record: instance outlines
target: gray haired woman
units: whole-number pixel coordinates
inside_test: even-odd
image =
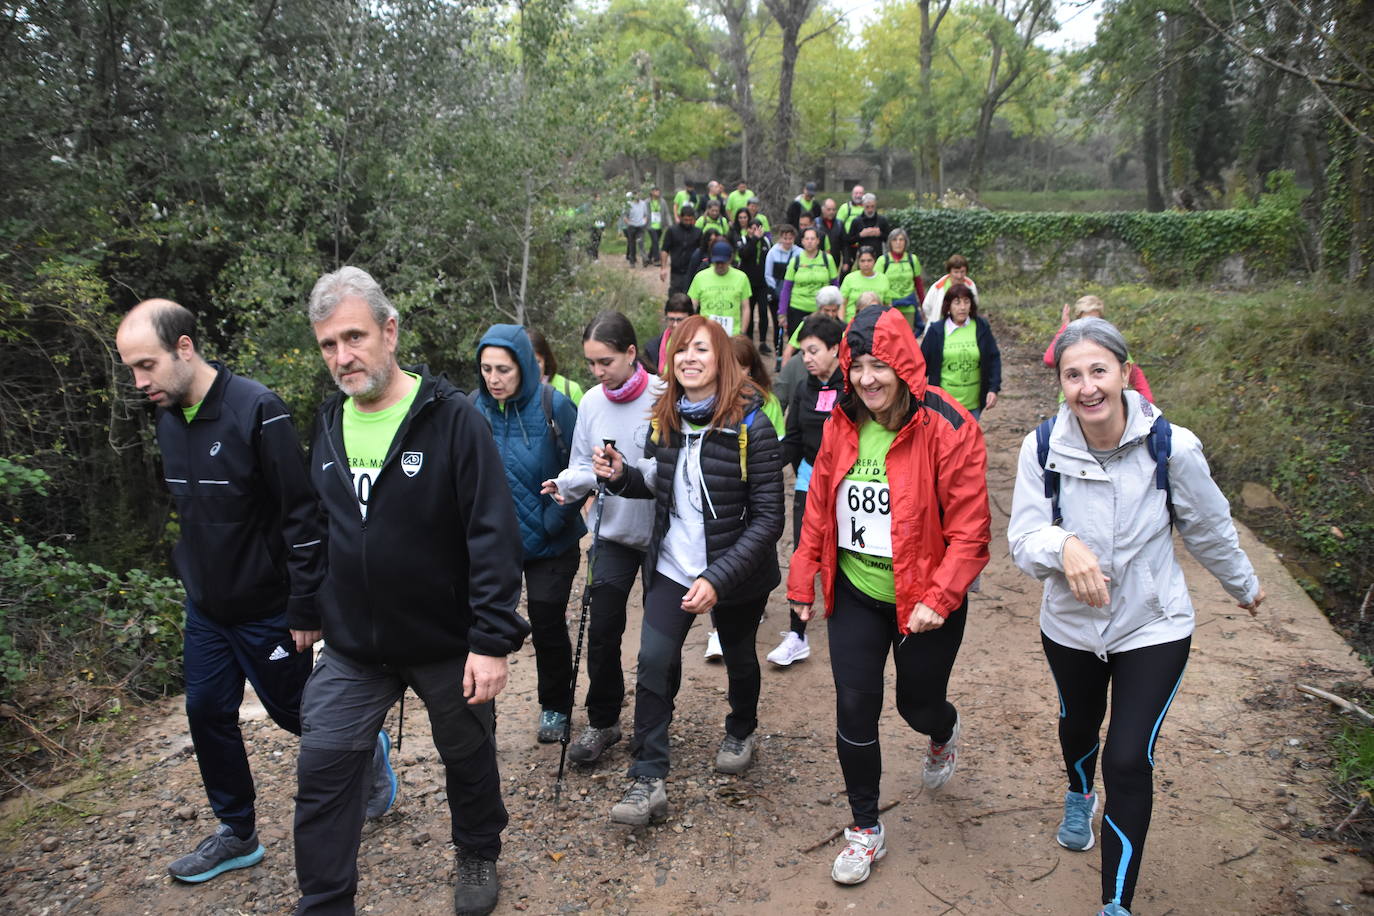
[[[1043,647],[1059,692],[1058,729],[1068,784],[1057,842],[1069,850],[1086,851],[1094,845],[1093,818],[1099,803],[1092,783],[1100,752],[1107,797],[1102,842],[1102,915],[1128,916],[1151,815],[1154,746],[1166,714],[1180,686],[1194,628],[1194,609],[1173,548],[1172,531],[1176,526],[1190,552],[1213,574],[1239,606],[1254,615],[1266,595],[1240,546],[1226,499],[1213,481],[1196,435],[1169,423],[1149,401],[1127,386],[1127,347],[1119,331],[1104,319],[1084,318],[1070,323],[1055,344],[1054,361],[1064,398],[1057,415],[1026,436],[1021,446],[1008,539],[1016,565],[1044,583],[1040,620]],[[1099,739],[1110,685],[1112,714],[1105,745]]]
[[[892,304],[907,318],[918,338],[923,334],[925,322],[920,306],[925,296],[925,287],[922,280],[920,261],[913,251],[909,253],[909,238],[904,228],[896,227],[890,231],[887,237],[887,250],[877,261],[875,272],[886,275],[894,298]]]

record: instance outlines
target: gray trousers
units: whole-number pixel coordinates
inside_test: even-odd
[[[294,827],[296,866],[301,895],[296,914],[353,914],[358,875],[357,858],[366,805],[365,783],[370,779],[373,749],[386,713],[409,685],[426,704],[436,748],[444,762],[454,844],[466,852],[495,861],[501,852],[501,833],[509,821],[502,797],[493,736],[495,720],[494,703],[469,706],[461,690],[466,656],[418,666],[390,666],[361,663],[325,648],[306,685],[301,708],[302,723]]]

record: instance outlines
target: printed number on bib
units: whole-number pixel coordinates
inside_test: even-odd
[[[708,315],[707,317],[714,321],[722,326],[728,335],[733,335],[735,320],[733,316],[719,315]]]
[[[839,548],[858,553],[890,558],[892,554],[890,519],[891,512],[890,491],[886,483],[843,480],[838,490],[836,506]]]

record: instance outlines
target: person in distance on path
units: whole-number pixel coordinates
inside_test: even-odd
[[[1015,564],[1044,584],[1040,615],[1041,641],[1059,694],[1058,731],[1068,784],[1056,840],[1068,850],[1085,851],[1094,846],[1093,817],[1099,806],[1093,776],[1100,754],[1107,799],[1103,821],[1100,916],[1129,916],[1152,810],[1154,751],[1160,728],[1181,683],[1195,622],[1193,605],[1172,545],[1175,526],[1190,553],[1214,575],[1239,606],[1254,615],[1266,595],[1240,546],[1226,499],[1212,480],[1199,440],[1188,429],[1170,425],[1140,393],[1128,390],[1126,343],[1118,330],[1104,319],[1086,318],[1071,322],[1055,343],[1055,362],[1064,399],[1052,423],[1028,434],[1021,444],[1008,541]],[[1110,688],[1111,718],[1105,745],[1099,740]]]
[[[198,350],[195,316],[171,300],[150,299],[132,309],[119,326],[115,344],[137,387],[158,407],[157,432],[166,481],[180,520],[180,536],[173,555],[174,569],[186,588],[184,663],[188,725],[207,796],[221,825],[215,833],[168,867],[172,877],[188,883],[201,883],[229,870],[256,865],[266,854],[255,830],[255,788],[239,724],[245,679],[251,683],[273,721],[299,736],[301,698],[321,626],[315,599],[324,575],[324,525],[289,411],[279,398],[263,386],[204,359]],[[382,814],[394,800],[396,781],[388,760],[389,738],[373,731],[373,777],[359,789],[372,816]]]
[[[873,305],[857,313],[840,344],[839,361],[846,380],[845,395],[831,412],[810,479],[800,542],[790,564],[787,589],[792,610],[804,621],[813,616],[815,575],[821,575],[836,696],[836,746],[854,821],[830,873],[838,884],[861,884],[886,852],[885,831],[879,819],[881,760],[878,729],[888,654],[895,656],[897,709],[912,729],[929,737],[922,776],[926,789],[942,788],[955,770],[961,727],[959,713],[946,698],[948,681],[966,626],[969,586],[989,561],[990,521],[986,483],[986,451],[981,428],[953,398],[926,383],[923,362],[909,324],[897,309]]]
[[[691,281],[696,258],[696,253],[702,238],[702,230],[696,226],[696,209],[690,204],[683,204],[678,211],[678,221],[667,229],[659,258],[660,280],[668,283],[668,293],[686,292]]]
[[[638,660],[631,785],[610,814],[613,822],[642,826],[667,815],[665,780],[669,770],[669,728],[681,679],[683,642],[697,617],[714,608],[728,676],[729,713],[715,762],[717,772],[741,774],[753,761],[761,680],[755,640],[769,594],[780,580],[775,543],[783,531],[781,455],[772,424],[761,410],[762,399],[734,359],[728,337],[720,325],[701,315],[689,317],[669,339],[668,358],[672,371],[652,409],[650,434],[642,461],[629,466],[616,449],[594,449],[594,470],[616,495],[655,500],[655,520],[644,567],[647,584]]]
[[[518,524],[499,455],[482,415],[461,392],[423,367],[403,371],[397,362],[398,314],[374,278],[357,267],[346,267],[320,278],[309,297],[308,316],[326,366],[340,391],[322,406],[311,450],[310,473],[328,520],[329,566],[319,603],[328,642],[305,688],[294,829],[299,914],[353,914],[358,877],[357,862],[363,814],[357,787],[365,775],[370,742],[387,710],[409,686],[423,699],[430,718],[434,742],[445,767],[447,796],[457,860],[454,905],[459,916],[492,912],[500,895],[496,865],[507,820],[494,743],[494,698],[506,686],[507,656],[521,646],[530,626],[517,612],[520,590]]]

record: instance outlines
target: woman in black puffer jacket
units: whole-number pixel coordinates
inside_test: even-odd
[[[631,787],[610,814],[615,822],[642,826],[667,815],[664,781],[669,768],[668,730],[681,677],[681,648],[696,617],[714,609],[729,681],[729,714],[716,762],[718,772],[741,773],[752,761],[761,673],[754,642],[769,593],[781,582],[775,546],[783,530],[782,457],[771,421],[761,412],[762,399],[734,360],[729,339],[721,326],[699,315],[684,321],[668,340],[666,387],[652,408],[652,430],[641,461],[628,467],[614,449],[594,449],[596,472],[618,496],[656,499],[654,531],[646,554],[644,611],[638,667]]]

